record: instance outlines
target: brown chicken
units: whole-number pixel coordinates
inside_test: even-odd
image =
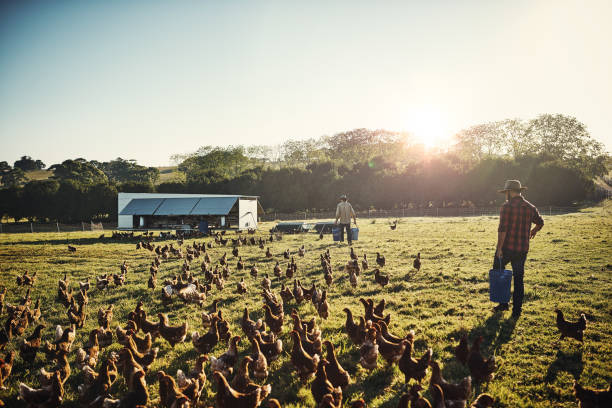
[[[342,367],[337,359],[334,346],[331,342],[326,340],[323,344],[326,346],[327,356],[326,360],[328,361],[326,368],[326,372],[328,380],[330,381],[334,388],[337,387],[343,387],[347,386],[350,382],[350,376],[348,372]]]
[[[432,369],[432,373],[430,382],[430,386],[435,384],[440,386],[446,399],[453,401],[457,400],[462,401],[466,401],[471,392],[471,386],[472,380],[470,376],[464,378],[459,384],[455,384],[448,382],[442,377],[440,367],[438,362],[432,360],[429,365]]]
[[[300,333],[294,329],[291,333],[293,344],[291,354],[291,361],[299,375],[300,379],[304,382],[314,375],[321,357],[317,354],[311,355],[303,349]]]
[[[279,357],[283,350],[283,344],[281,339],[276,339],[275,336],[271,339],[267,341],[263,339],[261,334],[258,330],[255,334],[254,338],[258,341],[260,349],[265,356],[267,361],[271,362],[275,360]]]
[[[377,335],[376,342],[378,346],[379,352],[385,361],[390,365],[397,363],[403,356],[408,343],[411,343],[407,340],[402,340],[398,343],[394,343],[389,341],[385,339],[380,330],[378,325],[375,325],[377,331]]]
[[[108,357],[102,364],[98,373],[87,366],[85,373],[85,383],[78,386],[79,402],[84,406],[100,406],[94,403],[102,400],[118,376],[117,368],[116,366],[114,357]]]
[[[384,288],[389,282],[389,277],[386,275],[381,274],[380,270],[377,267],[374,271],[374,274],[375,282],[380,285]]]
[[[40,369],[39,374],[40,386],[45,387],[51,385],[54,373],[59,370],[60,374],[60,379],[63,385],[71,374],[71,370],[70,365],[68,361],[68,357],[67,353],[61,353],[56,357],[57,363],[50,371],[47,371],[43,368]]]
[[[480,352],[480,346],[483,341],[483,337],[479,336],[474,341],[469,354],[467,364],[470,370],[473,380],[478,383],[485,382],[490,382],[494,377],[494,373],[496,369],[495,356],[485,359]]]
[[[408,383],[410,379],[414,379],[419,383],[422,381],[426,374],[427,368],[431,360],[432,353],[432,349],[430,348],[426,350],[422,357],[417,360],[412,356],[413,352],[413,341],[407,341],[405,349],[401,357],[398,362],[398,367],[405,377],[405,382]]]
[[[579,402],[579,408],[597,408],[612,407],[612,381],[607,389],[590,389],[582,387],[577,381],[574,381],[573,391],[575,396]]]
[[[360,298],[359,300],[364,307],[364,318],[367,322],[369,320],[376,323],[382,321],[389,325],[391,316],[389,313],[387,316],[381,316],[374,313],[374,307],[372,299],[368,299]]]
[[[458,361],[464,365],[467,365],[468,358],[470,350],[469,347],[467,334],[464,334],[461,338],[459,344],[455,347],[454,352],[456,357]]]
[[[253,376],[258,379],[263,379],[267,378],[268,374],[268,365],[267,360],[265,356],[262,352],[259,346],[259,342],[253,337],[250,338],[252,348],[250,356],[253,360],[252,367],[253,372]]]
[[[213,374],[217,381],[217,387],[216,402],[218,408],[254,408],[259,407],[261,403],[271,392],[271,385],[266,385],[259,387],[248,393],[241,393],[235,390],[228,384],[227,380],[222,373],[216,371]]]
[[[60,377],[60,372],[56,371],[53,375],[51,385],[38,389],[34,389],[23,383],[19,383],[19,397],[31,408],[47,408],[58,407],[61,405],[64,393],[64,389]]]
[[[311,390],[314,400],[318,405],[322,400],[324,395],[331,394],[334,392],[334,388],[331,382],[328,380],[325,367],[328,362],[324,359],[320,359],[314,379],[311,384]]]
[[[200,355],[196,360],[193,369],[191,369],[187,376],[181,369],[177,370],[177,384],[182,393],[188,397],[194,405],[199,401],[206,382],[206,375],[204,369],[204,365],[208,358],[206,355]]]
[[[249,369],[250,365],[253,361],[252,357],[248,355],[242,359],[234,377],[230,385],[235,390],[242,393],[248,393],[260,387],[259,385],[253,382],[250,377],[249,373]]]
[[[478,396],[470,406],[472,408],[492,408],[495,401],[494,399],[491,395],[484,393]]]
[[[233,373],[233,368],[237,361],[238,355],[237,345],[241,340],[241,336],[235,336],[231,338],[228,350],[223,354],[220,357],[216,358],[213,356],[210,357],[212,371],[219,371],[223,373],[227,377]]]
[[[265,304],[263,305],[264,310],[265,322],[272,332],[277,334],[281,333],[284,319],[284,315],[282,313],[278,315],[274,315],[269,305]]]
[[[35,359],[37,353],[41,345],[42,341],[42,331],[46,326],[43,324],[39,324],[34,330],[32,334],[25,339],[22,340],[22,344],[20,346],[20,356],[24,362],[33,363]]]
[[[251,320],[249,316],[249,310],[245,306],[243,316],[240,323],[242,329],[247,337],[252,337],[257,330],[262,330],[263,321],[260,318],[256,321]]]
[[[415,270],[420,271],[421,265],[421,263],[420,252],[419,252],[413,262],[413,266]]]
[[[152,348],[145,352],[139,352],[138,348],[131,335],[127,337],[127,347],[131,352],[135,361],[142,366],[142,367],[146,373],[149,367],[154,361],[158,355],[159,349],[158,347]]]
[[[105,398],[103,404],[103,408],[112,408],[135,407],[143,407],[147,405],[149,398],[148,391],[145,379],[145,373],[141,370],[137,370],[132,375],[132,381],[131,386],[128,387],[128,393],[126,394],[120,399],[112,400],[114,399]]]
[[[172,377],[168,375],[163,371],[158,371],[159,393],[161,405],[166,408],[191,408],[191,400],[185,395],[181,391]]]
[[[236,292],[241,295],[247,293],[247,287],[243,276],[241,279],[237,284]]]
[[[420,394],[423,389],[420,384],[413,384],[410,389],[407,395],[405,395],[405,400],[400,399],[400,404],[398,404],[398,408],[402,408],[404,407],[408,408],[408,401],[410,401],[410,408],[432,408],[428,400],[424,399]]]
[[[192,333],[192,340],[194,347],[199,353],[204,354],[208,353],[215,347],[219,340],[218,325],[218,317],[214,315],[211,326],[208,332],[201,337],[197,331]]]
[[[13,366],[15,354],[15,351],[11,351],[6,354],[4,359],[0,359],[0,389],[5,389],[4,383],[11,374]]]
[[[169,324],[168,317],[162,313],[158,313],[159,323],[159,332],[160,336],[170,343],[171,347],[174,347],[175,344],[183,342],[185,339],[187,334],[188,324],[186,320],[181,326],[170,326]]]
[[[373,327],[368,329],[363,343],[360,348],[360,358],[359,362],[364,368],[368,370],[374,370],[377,366],[377,359],[379,352],[379,347],[376,343],[377,334],[377,330]]]
[[[99,346],[97,336],[94,336],[93,343],[89,345],[88,349],[80,348],[76,351],[75,362],[81,371],[86,365],[94,369],[97,363],[99,352]]]
[[[386,261],[385,256],[377,252],[377,254],[376,263],[380,266],[378,267],[383,267],[386,265]]]
[[[583,334],[587,326],[587,322],[585,314],[581,314],[579,320],[576,322],[570,322],[565,320],[562,310],[555,309],[556,315],[556,324],[559,331],[561,333],[560,340],[564,339],[565,337],[569,337],[577,340],[583,343]]]
[[[347,308],[342,309],[347,314],[345,325],[345,330],[349,336],[352,342],[357,346],[361,346],[361,345],[365,339],[365,331],[363,325],[359,325],[354,322],[352,312]]]
[[[112,322],[113,316],[113,304],[111,304],[107,309],[99,308],[98,313],[98,322],[99,326],[104,327],[109,327],[111,322]]]

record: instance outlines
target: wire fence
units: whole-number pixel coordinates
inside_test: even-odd
[[[68,224],[56,222],[49,223],[31,222],[17,222],[13,223],[0,223],[0,233],[21,233],[66,232],[103,231],[106,229],[116,229],[116,223],[87,222],[75,223]]]
[[[362,219],[420,217],[467,217],[498,216],[500,207],[483,207],[441,208],[429,207],[427,208],[409,208],[386,210],[376,210],[356,211],[357,217]],[[30,222],[16,222],[14,223],[0,223],[0,233],[17,233],[72,232],[116,230],[118,225],[113,222],[85,222],[68,224],[55,222],[50,223]],[[335,211],[299,211],[290,213],[268,212],[259,217],[260,222],[298,220],[335,220]],[[550,216],[577,212],[580,207],[571,207],[548,206],[539,208],[541,214]]]
[[[378,210],[356,211],[357,218],[393,218],[416,217],[468,217],[495,216],[499,215],[500,207],[481,207],[449,208],[451,207],[439,208],[430,207],[428,208],[410,208],[387,210]],[[302,212],[284,213],[271,212],[261,216],[259,221],[310,220],[335,219],[335,211],[329,211],[316,212],[308,211],[300,211]],[[578,211],[579,207],[562,207],[548,206],[539,209],[542,215],[554,215],[565,214]]]

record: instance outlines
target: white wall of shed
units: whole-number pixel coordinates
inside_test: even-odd
[[[256,229],[258,220],[257,216],[257,212],[258,208],[256,199],[239,199],[239,229]]]

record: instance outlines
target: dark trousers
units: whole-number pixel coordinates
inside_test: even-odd
[[[344,234],[345,228],[347,233],[347,238],[348,244],[352,244],[352,236],[351,225],[350,223],[348,224],[339,224],[341,233],[340,240],[342,242],[344,242]]]
[[[524,276],[524,267],[527,255],[527,252],[517,252],[504,249],[502,252],[501,265],[500,264],[500,258],[495,257],[493,265],[493,269],[504,269],[508,263],[511,263],[512,268],[514,285],[513,298],[513,311],[520,312],[522,307],[524,292],[524,284],[523,280]]]

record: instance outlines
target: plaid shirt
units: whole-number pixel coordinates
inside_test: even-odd
[[[533,223],[537,225],[543,226],[544,222],[536,207],[530,203],[521,196],[517,196],[505,202],[500,211],[500,220],[498,232],[507,232],[502,249],[518,252],[528,252],[529,247],[531,224]]]

